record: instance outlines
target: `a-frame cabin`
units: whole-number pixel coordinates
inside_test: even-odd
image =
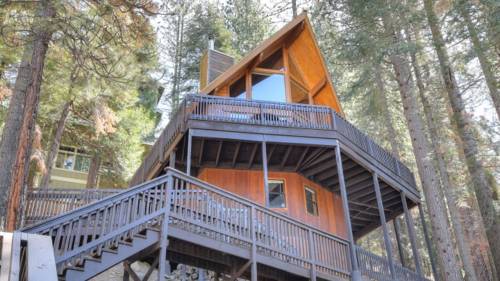
[[[150,260],[162,278],[166,271],[165,262],[188,264],[216,272],[227,280],[245,278],[253,280],[424,280],[413,221],[408,209],[421,204],[413,175],[407,167],[344,119],[342,109],[307,16],[302,13],[238,62],[210,46],[200,61],[200,93],[187,95],[178,107],[169,123],[132,179],[130,189],[55,218],[27,227],[23,231],[48,235],[53,238],[59,275],[66,280],[85,280],[120,262],[128,263],[138,259]],[[357,246],[356,241],[379,226],[383,229],[386,258],[377,256]],[[395,237],[391,237],[387,224],[404,215],[410,246],[407,250],[400,241],[399,225],[395,224]],[[409,265],[398,263],[403,251],[411,251],[412,261]],[[396,240],[397,250],[393,248],[391,238]],[[33,212],[28,217],[44,216]]]

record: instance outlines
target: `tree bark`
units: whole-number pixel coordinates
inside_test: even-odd
[[[481,213],[486,232],[493,256],[496,270],[500,267],[500,239],[497,238],[500,231],[500,217],[496,212],[493,200],[493,188],[490,184],[487,178],[485,169],[477,156],[479,152],[478,144],[475,138],[475,132],[473,123],[465,110],[465,105],[463,96],[458,87],[450,61],[447,52],[444,40],[441,33],[437,17],[433,11],[433,0],[424,0],[424,6],[429,25],[431,29],[433,44],[437,54],[441,71],[449,101],[453,111],[453,124],[456,131],[461,140],[461,144],[465,154],[467,167],[471,176],[475,192]]]
[[[491,63],[486,56],[484,47],[482,43],[479,38],[476,28],[473,23],[471,18],[470,11],[471,5],[467,0],[463,0],[458,3],[458,8],[464,20],[467,27],[472,45],[480,64],[487,86],[489,90],[492,101],[496,111],[498,120],[500,121],[500,93],[498,92],[497,83],[496,79],[493,73],[493,67]]]
[[[417,58],[415,52],[411,52],[410,55],[418,91],[423,106],[424,114],[432,146],[440,177],[444,195],[447,199],[447,204],[458,248],[462,262],[464,271],[466,275],[466,280],[471,281],[478,281],[477,276],[472,263],[471,250],[470,245],[464,235],[464,231],[458,206],[459,203],[456,189],[451,183],[447,165],[440,147],[439,134],[435,119],[432,110],[431,105],[425,94],[425,89]],[[409,35],[408,33],[408,41],[412,41]]]
[[[33,132],[38,109],[42,77],[45,58],[52,33],[49,23],[55,12],[49,0],[39,2],[35,21],[33,25],[33,34],[26,45],[21,63],[18,72],[11,99],[0,146],[0,192],[0,220],[5,219],[0,223],[8,231],[15,230],[16,217],[19,207],[21,191],[26,182],[29,166],[29,162]]]
[[[51,144],[49,152],[47,156],[46,163],[46,172],[43,176],[40,184],[40,188],[45,188],[45,189],[49,187],[50,178],[55,158],[56,158],[57,154],[65,127],[66,121],[70,113],[73,102],[73,100],[69,100],[63,105],[63,109],[59,118],[53,140]],[[69,86],[72,87],[72,85]]]
[[[100,156],[96,155],[94,155],[91,160],[91,161],[87,178],[87,181],[86,188],[97,188],[97,184],[99,173],[99,172],[101,165],[101,160]]]
[[[413,88],[413,81],[408,61],[403,57],[396,53],[390,54],[390,61],[393,66],[403,105],[404,113],[408,126],[419,173],[426,201],[433,233],[432,238],[438,252],[437,259],[438,265],[442,272],[442,280],[451,281],[462,280],[461,276],[459,271],[460,267],[455,255],[451,235],[449,231],[449,225],[443,199],[439,191],[439,179],[433,166],[430,145],[425,135],[424,126],[423,121],[419,113],[417,98]],[[400,32],[395,30],[389,17],[385,16],[383,22],[386,31],[395,44],[403,42]]]

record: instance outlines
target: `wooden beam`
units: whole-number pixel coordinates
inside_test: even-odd
[[[269,162],[273,154],[274,153],[277,146],[277,144],[275,144],[271,146],[269,153],[266,154],[268,154],[267,157],[267,162]]]
[[[293,148],[293,146],[288,146],[288,147],[282,160],[280,166],[281,169],[283,169],[283,168],[286,163]]]
[[[217,167],[219,164],[221,152],[223,144],[223,143],[222,139],[220,142],[219,140],[219,144],[216,157],[215,166]]]
[[[199,153],[198,162],[198,166],[201,166],[203,156],[205,140],[206,139],[202,138],[201,141]]]
[[[282,70],[272,69],[266,68],[256,67],[253,69],[253,73],[260,74],[268,75],[273,74],[284,74],[284,71]]]
[[[326,84],[327,80],[324,76],[318,83],[311,88],[310,95],[313,98],[321,91]]]
[[[299,159],[295,168],[295,171],[298,171],[305,157],[308,152],[310,147],[308,145],[304,150]]]
[[[289,62],[288,47],[284,45],[282,55],[283,55],[284,71],[285,71],[284,75],[285,83],[285,91],[287,99],[287,102],[292,103],[291,85],[290,82],[290,69]]]
[[[246,72],[245,77],[245,83],[246,95],[246,99],[251,100],[252,98],[252,85],[251,74],[252,74],[250,69],[249,68]]]
[[[259,146],[259,143],[255,143],[253,148],[252,151],[248,164],[248,168],[250,169],[252,167],[254,159],[255,159],[256,153]]]
[[[236,162],[240,149],[241,146],[241,142],[238,142],[237,145],[232,161],[232,167],[234,168]]]

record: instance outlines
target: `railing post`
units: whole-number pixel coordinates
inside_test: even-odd
[[[406,200],[406,196],[404,192],[401,192],[401,198],[403,206],[406,223],[408,230],[409,236],[415,262],[416,273],[417,272],[421,277],[422,275],[420,260],[419,255],[416,243],[416,239],[414,229],[414,223],[408,208]]]
[[[383,230],[385,246],[391,274],[393,280],[397,280],[395,270],[393,258],[392,253],[392,248],[389,236],[383,203],[379,184],[378,175],[375,173],[373,173],[373,180],[376,197],[380,220],[381,225]]]
[[[350,246],[351,264],[352,268],[351,277],[353,281],[360,281],[362,280],[357,258],[355,244],[353,235],[351,222],[349,210],[349,206],[347,194],[344,177],[343,171],[342,160],[341,155],[340,144],[335,145],[335,153],[337,168],[337,172],[339,180],[339,185],[340,189],[343,208],[344,216],[347,226],[348,238]]]
[[[337,130],[336,118],[335,114],[336,115],[335,111],[334,113],[334,109],[330,109],[330,111],[332,118],[332,128],[333,130]]]
[[[251,250],[251,281],[257,281],[257,257],[256,232],[255,227],[256,217],[256,213],[255,206],[251,206],[251,216],[250,227],[252,243]]]
[[[269,190],[268,175],[267,150],[266,146],[267,146],[265,141],[263,141],[262,144],[262,152],[263,170],[264,184],[265,206],[268,207],[269,207]]]
[[[186,174],[189,176],[191,176],[191,167],[192,149],[192,133],[190,129],[188,132],[188,145],[187,150],[186,167]]]
[[[164,212],[163,217],[160,240],[159,260],[158,267],[158,281],[162,281],[165,280],[165,275],[167,264],[166,256],[167,252],[168,244],[168,230],[170,207],[170,202],[171,194],[173,190],[173,179],[172,172],[168,170],[169,175],[167,176],[167,180],[165,196]]]
[[[312,281],[316,281],[316,257],[315,246],[313,238],[313,234],[311,229],[308,229],[308,236],[309,248],[310,262],[311,266],[310,275],[310,280]]]

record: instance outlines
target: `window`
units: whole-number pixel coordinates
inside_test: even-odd
[[[306,208],[308,213],[312,215],[318,215],[318,210],[317,197],[316,192],[312,189],[308,187],[305,187],[305,188]]]
[[[276,180],[269,180],[268,184],[269,188],[269,207],[274,208],[285,208],[286,206],[285,194],[284,189],[284,181]]]
[[[259,100],[277,102],[286,102],[286,97],[284,75],[282,74],[272,74],[268,75],[258,74],[252,74],[252,100]]]
[[[84,151],[71,147],[61,146],[58,152],[57,157],[55,163],[55,167],[67,170],[71,170],[83,172],[88,172],[90,164],[90,157],[84,154]]]

